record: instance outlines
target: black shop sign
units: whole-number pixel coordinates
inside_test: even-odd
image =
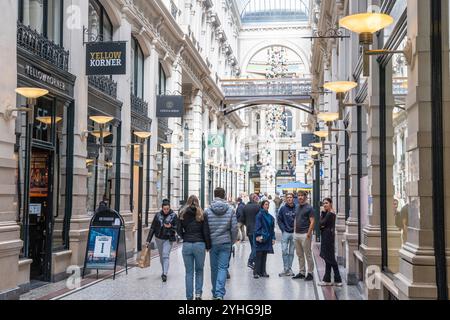
[[[179,118],[183,116],[184,110],[184,100],[183,96],[179,95],[173,95],[171,96],[167,95],[157,96],[157,117],[162,118]]]
[[[86,75],[122,75],[126,74],[126,42],[94,42],[86,44]]]

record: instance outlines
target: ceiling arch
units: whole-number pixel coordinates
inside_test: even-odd
[[[309,0],[241,0],[241,18],[244,23],[272,22],[271,21],[277,22],[282,21],[304,21],[309,19]]]

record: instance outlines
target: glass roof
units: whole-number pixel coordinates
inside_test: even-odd
[[[242,22],[245,23],[271,22],[304,21],[308,20],[309,16],[309,4],[310,0],[241,0],[241,7],[242,9],[241,14]]]

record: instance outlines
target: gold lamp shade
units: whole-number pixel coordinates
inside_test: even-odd
[[[360,14],[356,14],[344,17],[339,22],[340,26],[345,28],[351,31],[359,34],[368,33],[372,34],[387,27],[393,23],[394,19],[390,15],[379,13],[362,13]]]
[[[165,149],[171,149],[175,146],[173,144],[169,143],[164,143],[160,145]]]
[[[27,98],[34,99],[36,99],[46,95],[50,92],[49,91],[44,89],[38,88],[26,87],[16,88],[15,92]]]
[[[101,131],[91,131],[93,132],[89,132],[89,133],[97,138],[101,138]],[[108,131],[103,131],[103,138],[105,138],[111,135],[112,133]]]
[[[106,124],[110,122],[114,119],[114,117],[108,116],[91,116],[88,118],[98,124]]]
[[[313,157],[317,156],[319,153],[318,151],[308,151],[308,154]]]
[[[328,131],[317,131],[313,133],[315,134],[315,135],[321,138],[325,138],[328,137]]]
[[[147,132],[141,131],[143,132],[134,132],[134,135],[138,137],[138,138],[145,139],[149,138],[152,134],[151,132]]]
[[[318,149],[322,149],[323,147],[322,143],[311,143],[310,146],[311,146]]]
[[[324,88],[333,92],[338,93],[345,93],[353,89],[359,85],[355,82],[349,81],[338,81],[336,82],[329,82],[324,84]]]
[[[338,120],[339,118],[339,113],[325,112],[321,112],[323,113],[319,113],[318,116],[317,116],[320,121],[328,122],[332,122]]]
[[[53,120],[51,116],[47,116],[45,117],[36,117],[36,120],[47,125],[51,125]],[[62,117],[55,117],[55,123],[60,123],[58,122],[62,121]]]

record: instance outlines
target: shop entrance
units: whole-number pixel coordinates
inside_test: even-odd
[[[52,227],[53,181],[53,161],[54,151],[40,148],[32,148],[30,175],[30,199],[29,222],[29,241],[30,249],[29,256],[33,261],[31,265],[31,273],[30,275],[32,280],[49,281],[51,274],[51,253]]]

